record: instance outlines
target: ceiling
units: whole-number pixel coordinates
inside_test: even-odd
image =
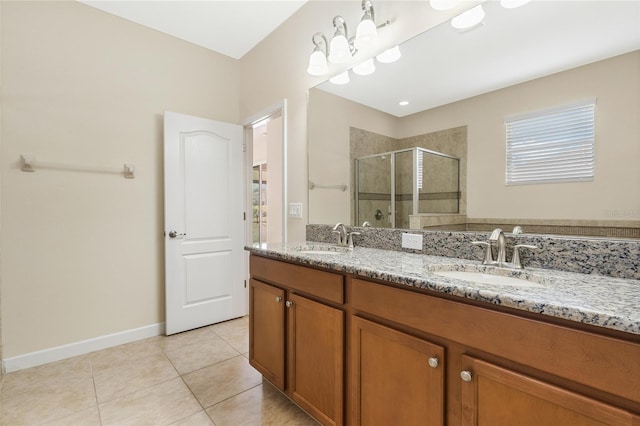
[[[401,45],[402,56],[398,62],[391,64],[376,63],[376,72],[368,77],[350,74],[351,82],[343,86],[326,82],[320,85],[321,89],[399,117],[450,103],[625,53],[640,49],[640,0],[614,1],[548,1],[536,0],[516,9],[505,9],[496,1],[488,1],[483,4],[486,14],[483,24],[466,32],[459,32],[446,22],[406,42]],[[410,101],[408,106],[400,106],[399,101]]]
[[[189,1],[182,0],[164,1],[146,0],[108,1],[78,0],[82,3],[134,22],[236,59],[241,58],[300,8],[308,0],[243,0],[223,1],[219,0]]]

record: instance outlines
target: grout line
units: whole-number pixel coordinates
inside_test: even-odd
[[[103,421],[100,408],[100,403],[98,402],[97,393],[97,388],[96,386],[94,372],[93,368],[93,364],[90,357],[88,355],[87,359],[88,359],[90,369],[94,392],[94,396],[99,417],[98,418],[100,422],[100,425],[102,425]]]

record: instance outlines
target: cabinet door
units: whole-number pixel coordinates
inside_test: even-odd
[[[288,297],[288,390],[293,400],[324,425],[341,425],[343,421],[343,393],[344,381],[343,377],[344,355],[344,313],[339,310],[291,293]]]
[[[640,419],[628,412],[618,408],[504,368],[467,356],[463,356],[464,375],[462,389],[462,425],[520,425],[524,426],[559,425],[583,426],[590,425],[637,425]]]
[[[354,317],[352,323],[352,358],[354,392],[352,402],[354,411],[355,423],[359,425],[414,425],[444,425],[444,348],[426,341],[358,317]]]
[[[251,279],[250,284],[250,305],[249,360],[251,365],[255,368],[269,381],[281,390],[285,390],[285,298],[285,293],[282,289]]]

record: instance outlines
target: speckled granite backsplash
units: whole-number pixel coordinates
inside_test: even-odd
[[[507,260],[511,260],[511,248],[516,238],[518,244],[536,245],[540,250],[521,250],[521,257],[523,266],[599,275],[631,279],[640,279],[640,240],[611,240],[599,238],[553,236],[528,234],[514,236],[507,233]],[[354,238],[356,246],[427,254],[431,255],[474,260],[482,260],[484,247],[471,244],[472,241],[487,241],[489,232],[461,232],[408,230],[351,227],[348,228],[362,233]],[[332,233],[332,227],[328,225],[306,225],[306,239],[310,241],[336,243],[336,235]],[[424,238],[422,251],[401,249],[401,236],[403,232],[422,233]]]

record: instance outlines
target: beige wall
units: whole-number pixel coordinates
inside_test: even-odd
[[[3,2],[2,7],[2,100],[1,191],[2,197],[0,249],[3,257],[0,272],[2,299],[1,309],[5,358],[118,332],[164,322],[162,127],[162,112],[167,110],[234,123],[239,123],[238,61],[165,35],[76,2]],[[127,161],[136,165],[136,179],[129,180],[116,175],[48,170],[26,173],[19,171],[19,160],[22,153],[32,153],[41,161],[118,167]]]
[[[468,125],[467,216],[473,218],[522,218],[589,220],[601,221],[614,220],[640,220],[640,96],[640,51],[631,53],[451,104],[404,118],[400,128],[403,137],[463,125]],[[568,104],[592,97],[597,97],[596,117],[595,179],[589,182],[505,186],[505,153],[504,116]]]
[[[345,191],[317,188],[309,192],[309,223],[337,223],[352,224],[354,185],[350,162],[352,157],[350,139],[350,127],[364,128],[371,132],[393,138],[398,134],[398,121],[396,117],[335,96],[318,89],[309,90],[308,130],[309,180],[318,185],[348,185]]]
[[[246,117],[282,99],[287,98],[288,112],[286,133],[288,138],[287,166],[288,176],[288,203],[300,203],[307,207],[307,90],[328,77],[311,77],[306,72],[309,56],[313,49],[311,38],[314,33],[319,31],[330,37],[333,33],[332,20],[335,15],[342,15],[347,21],[352,32],[361,16],[360,1],[323,1],[311,0],[295,14],[241,60],[240,117]],[[437,12],[430,8],[428,1],[374,1],[377,22],[388,20],[392,23],[380,31],[380,43],[375,51],[359,53],[356,60],[378,53],[443,22],[477,2],[463,2],[455,9],[444,12]],[[288,219],[288,237],[290,241],[303,240],[305,236],[305,225],[308,221],[308,209],[303,207],[304,220]],[[348,64],[341,67],[332,66],[333,76],[354,64]],[[334,218],[341,218],[345,213],[335,212]],[[348,222],[348,210],[345,217]]]

